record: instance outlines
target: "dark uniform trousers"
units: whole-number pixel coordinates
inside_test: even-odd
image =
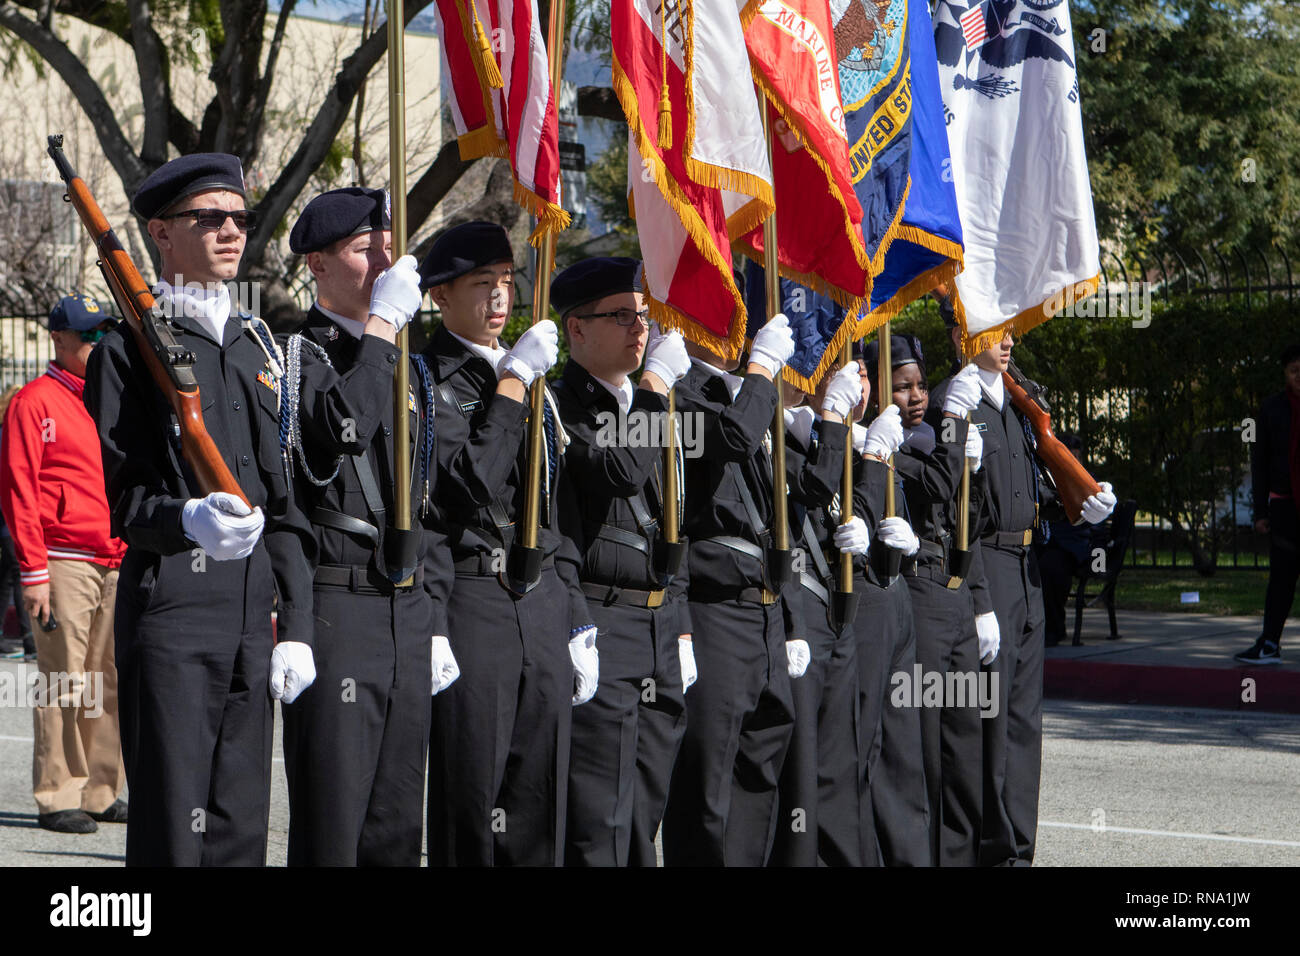
[[[886,588],[860,578],[855,584],[863,590],[856,618],[865,781],[870,792],[869,815],[862,825],[874,832],[876,866],[924,866],[929,864],[929,818],[922,756],[920,714],[916,706],[896,706],[892,692],[899,679],[911,680],[916,659],[916,642],[909,588],[900,574]],[[872,856],[865,857],[865,865],[872,865]]]
[[[981,865],[1028,865],[1032,861],[1036,836],[1041,760],[1042,688],[1044,654],[1044,618],[1038,572],[1032,548],[998,548],[985,538],[981,547],[988,589],[998,619],[1001,643],[998,655],[987,670],[998,682],[999,707],[997,716],[983,720],[985,773],[983,819],[980,856]]]
[[[290,796],[289,864],[326,866],[419,865],[424,807],[425,759],[429,740],[430,638],[433,626],[428,598],[421,589],[399,591],[396,595],[368,595],[317,586],[315,593],[316,626],[314,641],[317,680],[292,704],[283,706],[285,764]]]
[[[536,588],[521,597],[504,590],[495,577],[457,573],[447,613],[454,625],[449,639],[462,676],[433,699],[433,729],[429,750],[429,853],[431,865],[559,866],[563,861],[574,674],[565,632],[556,630],[555,622],[569,620],[568,596],[553,568],[546,567]]]
[[[295,470],[297,502],[313,522],[315,540],[313,565],[351,574],[350,583],[315,581],[313,586],[315,681],[293,704],[283,705],[285,760],[291,810],[288,853],[289,865],[420,865],[429,720],[431,634],[446,634],[445,619],[435,618],[430,592],[450,585],[451,565],[441,538],[427,532],[420,557],[428,558],[415,587],[392,594],[377,562],[375,541],[358,533],[346,533],[336,525],[340,518],[383,526],[391,522],[393,478],[392,399],[384,395],[380,423],[361,459],[338,461],[311,448],[304,450],[313,474],[326,477],[338,465],[334,479],[321,487],[308,482],[301,462]],[[363,343],[313,307],[299,332],[322,348],[337,371],[352,369]],[[413,501],[420,499],[426,397],[417,368],[412,368],[407,431],[415,460],[412,471]],[[369,469],[380,515],[371,510],[357,462]]]
[[[274,636],[269,612],[274,596],[270,559],[261,543],[246,560],[219,562],[187,552],[164,556],[129,548],[121,569],[115,613],[115,660],[119,676],[119,704],[123,753],[130,788],[131,822],[127,831],[126,858],[131,866],[263,866],[269,814],[273,708],[266,690]]]
[[[664,861],[668,866],[764,866],[769,856],[777,829],[778,783],[793,728],[794,712],[785,646],[785,625],[780,602],[768,605],[731,600],[715,602],[690,601],[689,611],[694,630],[693,645],[699,676],[687,696],[687,727],[673,775],[663,828]]]
[[[678,610],[670,604],[653,609],[605,604],[592,600],[589,605],[598,629],[600,668],[598,692],[590,701],[573,709],[565,864],[569,866],[657,866],[654,842],[668,797],[668,783],[687,723],[678,645]]]
[[[100,434],[113,531],[129,545],[120,576],[114,627],[123,749],[132,806],[126,856],[128,865],[263,865],[269,802],[271,711],[267,680],[273,643],[270,614],[276,606],[278,640],[311,642],[311,571],[306,556],[312,529],[291,498],[281,456],[278,394],[266,347],[232,315],[218,345],[191,316],[176,314],[170,321],[180,346],[194,353],[206,428],[251,505],[262,508],[267,524],[250,558],[219,562],[202,553],[183,533],[182,514],[186,499],[202,496],[199,483],[181,455],[168,404],[144,372],[134,339],[119,325],[90,354],[85,400]],[[390,377],[398,350],[373,336],[363,346],[352,374],[344,377],[308,356],[302,365],[300,403],[304,435],[318,447],[338,453],[357,453],[377,426],[381,405],[374,386]]]
[[[780,782],[780,809],[771,866],[862,866],[861,807],[859,701],[857,642],[854,622],[847,622],[838,632],[831,629],[821,597],[794,581],[789,589],[798,596],[802,613],[794,619],[790,637],[808,640],[812,656],[805,674],[790,682],[795,716],[794,731]]]
[[[974,609],[968,588],[950,589],[922,573],[905,577],[911,593],[916,637],[916,660],[925,675],[957,675],[965,682],[965,698],[959,702],[945,697],[942,707],[921,707],[921,741],[929,809],[932,865],[945,866],[974,866],[978,864],[982,797],[982,734],[978,687],[967,679],[979,680],[980,671],[978,640],[974,624]]]

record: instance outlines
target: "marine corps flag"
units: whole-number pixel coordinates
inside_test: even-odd
[[[463,161],[488,155],[509,158],[515,181],[515,200],[537,218],[537,226],[529,240],[536,246],[545,233],[567,228],[571,217],[560,207],[557,93],[551,89],[547,52],[539,22],[536,0],[436,0],[435,16],[449,75],[446,91]]]
[[[969,355],[1000,339],[1004,331],[1020,333],[1048,319],[1063,306],[1095,291],[1099,280],[1099,248],[1086,161],[1069,10],[1066,0],[939,0],[935,17],[935,37],[943,96],[951,120],[948,127],[957,195],[966,237],[966,269],[956,280],[954,312],[964,331],[964,347]]]
[[[751,79],[736,0],[613,0],[611,14],[614,88],[629,124],[629,180],[632,210],[638,224],[650,312],[665,327],[680,329],[686,337],[733,357],[739,353],[745,337],[744,303],[732,273],[731,241],[754,230],[772,211],[772,188],[757,96]]]
[[[748,0],[740,14],[754,79],[764,95],[773,131],[772,164],[776,205],[777,249],[780,274],[829,296],[849,310],[833,327],[795,327],[796,340],[806,347],[805,362],[785,366],[786,377],[802,390],[811,391],[855,329],[844,319],[858,310],[870,290],[871,274],[861,232],[862,210],[851,183],[845,127],[828,0]],[[757,261],[762,262],[763,232],[761,225],[740,240],[738,246]],[[798,314],[786,313],[794,326]]]
[[[837,61],[847,127],[852,179],[864,212],[862,229],[874,276],[870,304],[859,317],[859,335],[875,329],[939,283],[950,279],[962,266],[963,230],[954,193],[928,8],[925,0],[831,0]]]

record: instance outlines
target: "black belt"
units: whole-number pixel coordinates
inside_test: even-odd
[[[1033,529],[1031,528],[1020,532],[996,532],[981,539],[982,542],[994,547],[1007,550],[1022,550],[1032,543]]]
[[[754,587],[732,588],[699,586],[691,585],[689,600],[705,603],[714,603],[733,600],[738,602],[770,606],[777,602],[779,595],[764,588]]]
[[[905,566],[901,570],[901,574],[906,577],[919,577],[928,579],[947,588],[952,576],[941,567],[919,565]]]
[[[665,590],[643,590],[583,581],[581,587],[587,597],[600,602],[603,606],[619,605],[653,609],[662,606],[665,600]]]
[[[453,566],[455,573],[489,577],[496,577],[499,572],[491,567],[494,561],[494,554],[490,552],[481,552],[477,554],[455,560]],[[553,568],[555,563],[554,554],[544,556],[541,566],[542,569]]]
[[[395,590],[394,585],[377,571],[367,566],[320,565],[316,569],[314,576],[314,586],[323,588],[347,590],[354,593],[369,595],[392,595]],[[418,586],[423,583],[424,571],[423,565],[417,565],[414,575],[414,584]]]

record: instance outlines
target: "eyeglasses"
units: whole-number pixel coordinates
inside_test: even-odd
[[[158,217],[162,219],[171,219],[181,217],[192,217],[201,229],[221,229],[227,218],[231,218],[239,232],[246,232],[257,223],[257,213],[253,210],[239,210],[233,211],[211,208],[198,208],[175,212]]]
[[[627,308],[623,308],[612,311],[578,316],[583,319],[591,319],[603,317],[612,317],[619,327],[632,327],[635,321],[648,327],[649,321],[649,309],[634,310]]]

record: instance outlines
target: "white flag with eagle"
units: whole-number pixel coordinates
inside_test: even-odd
[[[934,15],[935,40],[957,199],[965,242],[965,268],[956,278],[955,312],[963,328],[966,352],[971,354],[1000,339],[1006,330],[1018,335],[1049,318],[1067,304],[1096,290],[1099,274],[1099,248],[1087,167],[1068,0],[938,0]]]

